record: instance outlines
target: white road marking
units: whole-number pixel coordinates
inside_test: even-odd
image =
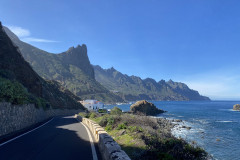
[[[10,142],[23,136],[34,131],[39,128],[45,125],[54,119],[53,117],[52,119],[51,119],[43,124],[39,126],[38,127],[31,130],[18,136],[7,141],[1,144],[0,143],[0,147]]]
[[[95,146],[94,146],[92,137],[90,132],[87,126],[80,121],[76,118],[77,120],[78,121],[84,126],[87,131],[89,138],[91,146],[92,152],[93,160],[98,160],[97,154],[96,153]]]

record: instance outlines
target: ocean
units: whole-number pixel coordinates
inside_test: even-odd
[[[185,139],[190,142],[195,141],[197,145],[205,149],[209,153],[217,160],[240,160],[240,151],[239,147],[240,143],[240,111],[233,111],[232,109],[234,104],[240,104],[240,101],[191,101],[187,102],[171,101],[149,101],[155,104],[159,108],[164,110],[168,112],[161,114],[157,116],[170,119],[182,119],[181,125],[192,127],[190,130],[176,127],[171,132],[177,137],[181,137]],[[105,108],[110,109],[116,106],[120,108],[124,111],[130,111],[130,104],[123,104],[121,105],[105,105]]]

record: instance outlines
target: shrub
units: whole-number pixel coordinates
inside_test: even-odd
[[[174,160],[174,159],[170,154],[166,153],[158,153],[157,157],[158,155],[158,159],[165,160]]]
[[[106,131],[111,131],[113,129],[112,126],[113,125],[107,125],[105,128]]]
[[[89,118],[89,114],[84,112],[80,112],[78,115],[85,118]]]
[[[103,127],[107,125],[108,121],[108,118],[106,116],[104,117],[100,120],[99,125]]]
[[[142,127],[138,126],[129,126],[128,129],[130,132],[143,132],[143,131]]]
[[[202,148],[198,147],[196,147],[196,148],[190,145],[191,144],[186,144],[184,147],[186,152],[188,152],[197,157],[201,156],[202,154],[206,154],[206,153]]]
[[[107,110],[105,109],[99,109],[98,112],[101,113],[107,113]]]
[[[118,125],[117,130],[123,129],[127,129],[126,123],[122,123]]]
[[[116,107],[115,107],[111,110],[111,114],[114,115],[121,115],[122,114],[122,110],[120,108]]]
[[[96,118],[97,117],[96,113],[92,112],[91,111],[89,118],[92,119]]]
[[[28,95],[29,97],[29,92],[28,94],[27,89],[22,86],[22,84],[21,84],[16,81],[11,82],[11,81],[6,79],[0,78],[0,101],[5,101],[9,102],[13,104],[25,104],[29,102]]]
[[[109,116],[111,117],[108,117],[107,121],[107,125],[113,125],[115,120],[114,121],[114,117],[113,116]]]

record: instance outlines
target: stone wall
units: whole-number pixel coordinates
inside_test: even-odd
[[[43,121],[49,118],[54,116],[65,115],[73,115],[77,113],[83,111],[81,110],[70,110],[64,109],[66,110],[56,109],[52,109],[44,110],[41,108],[37,109],[33,104],[19,105],[13,105],[9,103],[5,102],[1,103],[0,104],[0,136],[3,136],[8,134],[25,128],[35,124]]]
[[[89,129],[93,135],[97,143],[103,159],[106,160],[130,160],[129,156],[123,151],[116,141],[114,141],[112,137],[108,135],[106,131],[99,125],[93,121],[89,119],[78,116],[77,118],[85,124]]]

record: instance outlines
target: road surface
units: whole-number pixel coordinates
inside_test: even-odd
[[[39,128],[23,136],[1,146],[0,147],[0,160],[49,160],[47,159],[56,160],[72,160],[76,159],[81,160],[93,160],[93,156],[88,133],[83,125],[77,121],[74,117],[56,117],[46,124]]]

